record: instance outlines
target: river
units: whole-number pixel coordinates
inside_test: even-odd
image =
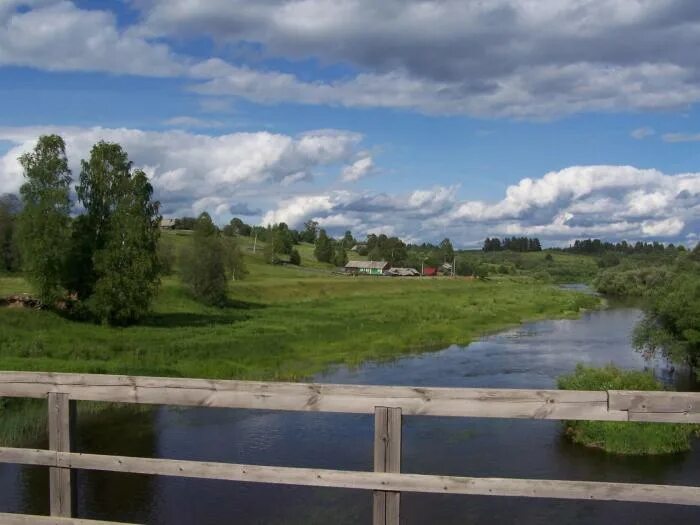
[[[83,452],[275,465],[362,470],[372,470],[372,416],[213,409],[182,409],[162,407],[140,412],[115,410],[78,427],[77,446]],[[594,365],[612,363],[631,370],[652,366],[658,377],[682,390],[696,389],[690,375],[678,370],[672,373],[661,363],[647,364],[630,346],[630,333],[642,314],[637,308],[619,307],[585,313],[580,319],[533,322],[483,338],[465,347],[453,346],[441,351],[403,358],[387,363],[369,363],[355,368],[337,367],[313,379],[319,382],[371,384],[471,387],[554,388],[557,376],[572,371],[578,362]],[[700,485],[700,452],[696,441],[694,452],[655,458],[621,458],[572,444],[562,437],[561,422],[551,421],[405,417],[403,433],[403,472],[436,474]],[[152,524],[293,523],[371,523],[371,492],[293,487],[92,472],[78,472],[79,516]],[[402,494],[402,523],[626,524],[700,523],[699,508],[664,505],[509,498]],[[48,513],[48,477],[46,469],[0,465],[0,512]]]

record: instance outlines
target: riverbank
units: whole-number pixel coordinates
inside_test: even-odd
[[[54,312],[4,308],[0,310],[0,369],[248,379],[273,380],[294,380],[310,376],[334,364],[355,365],[364,361],[390,359],[403,354],[439,349],[450,344],[467,344],[475,338],[528,320],[572,317],[599,304],[598,298],[559,289],[527,278],[504,278],[492,280],[359,278],[310,274],[291,267],[253,266],[250,279],[231,285],[231,305],[226,308],[208,308],[192,300],[176,278],[165,278],[152,315],[137,327],[115,328],[70,320]],[[26,291],[26,286],[14,276],[9,283],[0,278],[0,289],[13,292]]]

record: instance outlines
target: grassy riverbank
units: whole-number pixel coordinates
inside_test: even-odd
[[[528,320],[576,316],[582,308],[596,307],[597,298],[561,290],[527,278],[501,278],[484,281],[457,279],[409,279],[336,276],[308,257],[308,249],[303,249],[304,266],[300,268],[264,265],[259,255],[247,252],[246,259],[250,272],[248,280],[232,283],[229,308],[206,308],[190,298],[177,277],[165,278],[152,315],[137,327],[115,328],[70,320],[54,312],[0,308],[0,369],[64,371],[198,377],[293,380],[310,376],[332,364],[357,364],[367,360],[389,359],[402,354],[440,348],[453,343],[466,344],[477,336]],[[28,291],[26,283],[16,277],[0,277],[0,289],[5,293]]]
[[[690,450],[692,436],[700,431],[700,425],[678,424],[584,421],[569,421],[565,423],[567,434],[573,442],[594,448],[598,448],[610,453],[625,455],[653,455],[677,453]],[[559,388],[570,390],[637,390],[644,391],[663,390],[662,385],[648,372],[624,371],[612,366],[601,368],[590,368],[579,365],[572,374],[561,377],[558,382]]]

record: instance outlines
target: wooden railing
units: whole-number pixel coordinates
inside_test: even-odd
[[[0,513],[0,523],[45,524],[94,524],[103,522],[73,519],[75,491],[71,469],[78,469],[250,482],[369,490],[374,491],[373,520],[374,525],[399,524],[400,492],[408,492],[621,501],[700,506],[700,487],[690,486],[529,479],[463,477],[400,473],[402,416],[431,416],[693,423],[700,423],[700,393],[437,388],[225,381],[97,375],[18,372],[0,372],[0,397],[46,398],[48,403],[49,450],[0,447],[0,462],[50,467],[50,506],[52,518]],[[188,406],[375,414],[374,471],[368,472],[236,464],[74,453],[72,445],[75,401],[94,401]]]

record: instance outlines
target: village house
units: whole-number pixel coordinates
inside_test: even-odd
[[[345,273],[352,274],[379,275],[383,275],[385,271],[389,269],[390,266],[388,262],[384,261],[349,261],[345,267]]]

